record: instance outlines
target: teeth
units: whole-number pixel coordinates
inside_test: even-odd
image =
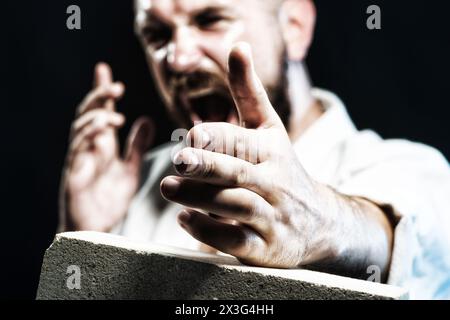
[[[203,88],[199,89],[188,92],[187,96],[191,99],[202,97],[206,95],[211,94],[214,90],[210,88]]]

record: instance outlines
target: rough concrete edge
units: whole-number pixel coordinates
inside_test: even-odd
[[[82,231],[84,232],[70,232],[57,234],[52,244],[47,250],[51,250],[53,243],[60,241],[61,238],[81,240],[101,245],[118,247],[123,249],[132,251],[138,254],[152,254],[156,253],[165,256],[174,257],[187,260],[210,264],[214,264],[224,268],[233,269],[242,272],[258,273],[266,276],[270,276],[305,282],[328,287],[363,293],[368,295],[385,297],[404,300],[410,298],[406,289],[394,286],[350,278],[324,273],[302,269],[276,269],[246,266],[241,264],[238,260],[233,257],[204,253],[196,251],[132,240],[125,237],[103,233]]]
[[[144,254],[155,253],[167,256],[211,264],[233,266],[242,266],[242,264],[235,258],[228,255],[218,255],[164,245],[149,242],[133,240],[129,238],[113,234],[85,231],[79,232],[69,232],[57,234],[53,242],[58,242],[61,238],[72,239],[91,242],[91,243],[109,246],[113,246],[132,251],[138,254]]]

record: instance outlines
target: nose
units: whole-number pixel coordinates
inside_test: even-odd
[[[193,31],[189,30],[186,26],[178,29],[174,32],[172,40],[168,47],[167,62],[168,65],[171,70],[176,73],[187,73],[191,72],[196,69],[200,61],[201,57],[201,50],[199,49],[198,42],[195,36]]]

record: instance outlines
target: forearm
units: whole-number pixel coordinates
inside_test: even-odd
[[[380,207],[366,199],[344,195],[326,186],[324,192],[328,194],[326,203],[323,210],[327,210],[334,219],[334,223],[335,227],[329,231],[330,238],[328,240],[332,245],[328,255],[324,258],[312,264],[311,268],[343,275],[366,279],[373,273],[368,273],[368,266],[376,266],[381,272],[381,281],[386,281],[388,274],[390,264],[393,242],[393,226],[387,215]]]

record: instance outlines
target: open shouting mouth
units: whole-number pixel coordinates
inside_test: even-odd
[[[237,124],[238,120],[237,114],[234,102],[228,90],[208,89],[200,89],[183,93],[181,93],[181,101],[185,110],[189,115],[190,120],[194,123],[203,122],[227,122]]]
[[[193,125],[200,122],[228,122],[234,124],[238,124],[238,120],[236,108],[227,84],[219,73],[203,71],[198,71],[188,75],[180,76],[173,76],[169,81],[175,104],[175,109],[183,119]]]

